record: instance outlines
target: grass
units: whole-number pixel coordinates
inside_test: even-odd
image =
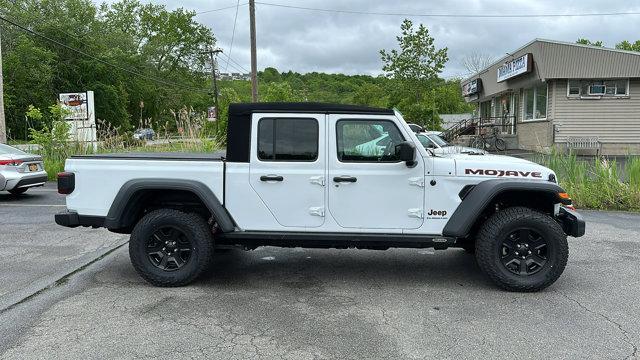
[[[587,161],[580,159],[574,154],[564,154],[554,151],[549,155],[540,157],[539,162],[555,171],[558,177],[560,185],[570,194],[576,206],[580,208],[607,210],[640,211],[640,156],[627,156],[625,160],[626,166],[620,166],[616,160],[603,157],[598,157]]]

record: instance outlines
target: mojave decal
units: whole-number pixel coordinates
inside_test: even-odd
[[[525,177],[542,178],[541,172],[522,171],[512,170],[485,169],[471,169],[467,168],[465,171],[465,175],[482,175],[486,176],[509,177]]]

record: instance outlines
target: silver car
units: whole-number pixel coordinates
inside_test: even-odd
[[[44,185],[47,180],[47,176],[42,159],[39,155],[30,154],[18,149],[4,144],[0,144],[0,191],[8,191],[13,194],[22,194],[30,188]]]

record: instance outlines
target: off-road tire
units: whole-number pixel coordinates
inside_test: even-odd
[[[146,214],[136,225],[131,234],[129,245],[129,253],[132,264],[140,276],[153,285],[164,287],[175,287],[190,284],[209,268],[212,259],[214,244],[212,233],[205,219],[196,214],[170,209],[159,209]],[[183,267],[172,271],[167,271],[154,266],[148,257],[146,249],[148,239],[152,236],[156,230],[163,226],[173,226],[179,229],[191,243],[191,253],[187,262]]]
[[[14,195],[19,195],[24,193],[29,189],[27,188],[18,188],[16,189],[8,190],[9,192],[10,193]]]
[[[476,243],[476,256],[477,262],[482,271],[494,282],[502,288],[509,291],[524,292],[533,292],[541,290],[554,283],[565,269],[568,258],[568,246],[567,239],[560,225],[550,216],[526,207],[512,207],[500,211],[491,216],[482,226],[478,235]],[[540,234],[548,244],[549,248],[545,265],[536,273],[529,275],[518,275],[511,272],[502,264],[500,253],[503,239],[513,231],[520,228],[528,228]]]

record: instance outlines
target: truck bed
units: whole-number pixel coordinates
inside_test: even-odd
[[[118,153],[110,153],[86,155],[75,155],[70,158],[74,159],[98,159],[121,160],[169,160],[176,161],[174,160],[195,161],[222,161],[226,156],[226,151],[218,151],[213,153],[193,153],[171,152],[140,152]]]
[[[66,160],[65,171],[75,173],[75,190],[66,197],[67,208],[84,215],[97,216],[106,216],[114,200],[122,187],[129,182],[144,180],[169,181],[186,179],[199,182],[207,186],[219,199],[223,199],[224,175],[224,152],[210,153],[140,153],[121,153],[74,156]]]

